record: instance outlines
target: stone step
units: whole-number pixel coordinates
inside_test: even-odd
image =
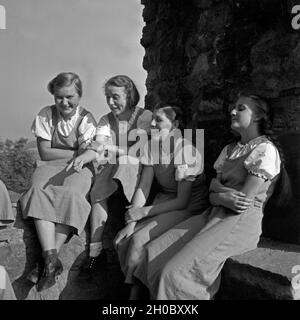
[[[222,273],[221,287],[217,297],[218,299],[265,300],[300,300],[300,245],[279,242],[268,239],[261,239],[258,248],[241,255],[235,256],[227,260],[224,266]]]
[[[14,224],[6,228],[0,229],[0,262],[8,272],[18,299],[34,300],[67,299],[95,299],[99,300],[108,298],[115,299],[126,299],[127,293],[123,283],[123,276],[120,270],[115,252],[111,252],[112,259],[108,266],[100,266],[91,279],[80,279],[79,274],[80,267],[87,253],[86,246],[88,229],[79,236],[73,236],[68,243],[64,245],[60,255],[64,268],[64,272],[59,278],[57,285],[39,294],[33,285],[26,278],[27,273],[33,268],[35,261],[40,253],[40,249],[33,224],[28,221],[24,221],[15,203],[13,203],[17,218]],[[267,299],[278,300],[300,300],[300,245],[285,243],[262,238],[257,249],[231,258],[226,261],[223,270],[220,290],[216,298],[221,300],[228,299],[263,300]],[[116,226],[113,220],[108,230],[108,238],[113,238],[116,231],[121,226]],[[116,213],[118,208],[113,208]],[[120,217],[114,217],[119,221]]]
[[[20,195],[15,194],[11,195],[13,209],[16,214],[16,219],[14,223],[3,228],[0,228],[0,264],[4,266],[10,278],[16,296],[18,300],[99,300],[111,298],[114,299],[124,299],[128,294],[127,289],[124,285],[123,275],[120,269],[115,250],[111,246],[112,240],[116,233],[121,227],[119,222],[122,215],[122,210],[118,207],[123,205],[121,200],[112,199],[113,205],[113,213],[109,219],[104,234],[104,242],[111,247],[107,250],[108,260],[108,265],[100,265],[90,277],[80,275],[81,266],[87,255],[87,245],[89,237],[89,229],[87,225],[84,230],[79,236],[74,235],[63,246],[59,256],[64,268],[63,272],[58,278],[55,286],[41,292],[37,292],[35,285],[26,279],[27,275],[34,267],[41,255],[41,250],[33,222],[29,219],[24,221],[17,203]]]

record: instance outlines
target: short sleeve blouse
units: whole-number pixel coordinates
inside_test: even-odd
[[[228,156],[228,145],[223,149],[218,158],[214,164],[214,168],[218,174],[222,171],[222,167],[226,159],[235,159],[244,155],[249,154],[244,161],[244,166],[247,171],[251,174],[258,176],[266,180],[272,180],[275,176],[279,174],[281,162],[279,153],[277,149],[273,143],[268,139],[264,136],[260,136],[250,141],[246,144],[237,143]]]
[[[137,122],[137,128],[140,129],[144,130],[148,133],[150,133],[152,116],[152,112],[149,110],[144,110],[144,112],[138,117]],[[111,127],[109,121],[108,114],[107,114],[102,117],[101,117],[97,126],[96,133],[96,135],[102,135],[111,138]],[[119,121],[119,122],[122,126],[122,122],[126,122],[124,121]]]
[[[280,170],[280,166],[281,162],[279,153],[276,147],[272,143],[268,142],[269,143],[262,143],[257,146],[244,161],[244,166],[249,173],[260,177],[266,180],[272,180],[275,176],[279,174]]]
[[[51,129],[53,128],[52,113],[51,106],[47,106],[42,109],[38,114],[33,121],[31,128],[32,133],[36,136],[46,140],[51,141],[52,137]],[[84,142],[89,143],[93,138],[95,134],[96,128],[96,122],[92,114],[89,111],[83,118],[78,128],[79,135],[78,142],[80,146]],[[68,137],[72,130],[73,130],[79,116],[83,109],[82,107],[78,106],[75,114],[71,118],[66,121],[59,115],[57,126],[59,133],[63,136]]]
[[[175,145],[173,157],[169,157],[171,158],[175,168],[175,180],[178,181],[186,180],[187,181],[194,181],[198,175],[202,173],[204,166],[203,155],[193,146],[191,142],[186,139],[178,139],[175,143]],[[162,148],[156,150],[155,148],[151,148],[151,142],[148,142],[145,146],[141,158],[141,164],[148,166],[163,165],[159,163],[155,163],[155,160],[161,158],[155,153],[161,152],[163,158],[168,156],[167,152]]]

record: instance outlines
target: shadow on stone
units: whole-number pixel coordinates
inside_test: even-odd
[[[17,299],[22,300],[26,299],[34,284],[26,279],[28,273],[34,268],[35,264],[41,257],[41,250],[34,226],[33,222],[30,220],[23,220],[19,206],[15,206],[16,214],[16,222],[7,230],[9,233],[9,249],[11,252],[8,258],[8,269],[12,279],[13,283],[12,283]]]
[[[58,276],[56,284],[52,287],[41,292],[37,292],[35,285],[27,279],[28,273],[34,268],[36,263],[41,257],[41,249],[34,225],[31,219],[23,219],[20,208],[14,202],[13,206],[16,213],[16,220],[13,224],[1,229],[0,230],[0,255],[1,263],[6,269],[10,277],[16,296],[18,300],[126,300],[129,296],[129,287],[124,284],[124,276],[120,268],[117,253],[113,245],[113,240],[118,232],[125,224],[124,214],[129,203],[123,193],[123,189],[119,188],[116,193],[111,196],[108,201],[109,213],[108,219],[104,231],[103,240],[107,256],[107,263],[99,265],[95,271],[90,277],[80,276],[81,266],[88,253],[87,249],[90,237],[89,221],[81,235],[73,235],[62,247],[59,257],[62,262],[64,270],[60,276]]]

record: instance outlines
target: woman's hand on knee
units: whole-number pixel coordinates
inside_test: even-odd
[[[134,232],[135,224],[137,224],[133,222],[128,224],[121,230],[120,230],[114,240],[114,246],[117,247],[118,245],[122,240],[127,238],[131,236]]]
[[[129,223],[134,221],[138,221],[144,218],[149,214],[150,208],[151,207],[132,207],[128,209],[125,214],[125,219],[126,223]]]

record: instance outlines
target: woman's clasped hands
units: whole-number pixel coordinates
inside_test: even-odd
[[[228,191],[224,192],[218,193],[221,198],[224,206],[234,211],[239,214],[240,214],[247,210],[253,201],[253,200],[250,199],[245,196],[247,195],[242,192],[238,191]]]

